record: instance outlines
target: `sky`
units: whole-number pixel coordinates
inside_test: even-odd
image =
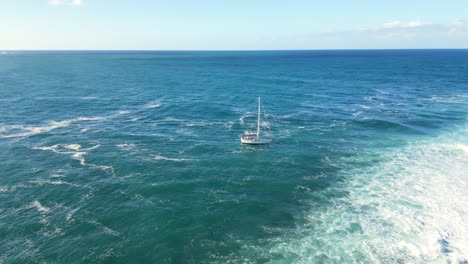
[[[463,0],[394,0],[390,1],[352,0],[224,0],[29,0],[0,0],[0,50],[262,50],[295,49],[395,49],[418,48],[468,48],[468,0]]]

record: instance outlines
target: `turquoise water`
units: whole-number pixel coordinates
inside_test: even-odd
[[[468,262],[468,136],[468,50],[383,50],[376,51],[165,52],[8,52],[0,56],[0,263],[393,263]],[[261,96],[275,139],[270,146],[240,146],[238,136],[244,130],[255,129],[256,96]]]

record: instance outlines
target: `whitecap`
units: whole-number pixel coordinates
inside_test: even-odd
[[[191,161],[191,159],[179,158],[172,158],[166,157],[159,155],[154,156],[154,159],[157,160],[176,161],[175,162]]]
[[[116,146],[121,149],[127,150],[135,148],[135,144],[131,143],[124,143],[120,144],[117,144]]]
[[[50,209],[50,208],[43,206],[39,201],[35,200],[31,205],[31,207],[32,207],[36,208],[39,212],[43,212],[44,213],[49,211]]]
[[[364,105],[359,105],[361,108],[366,109],[371,109],[372,107]]]
[[[171,117],[167,117],[163,120],[165,121],[170,122],[184,122],[184,120]]]
[[[152,102],[147,104],[146,103],[145,108],[150,109],[154,108],[158,108],[162,105],[160,103],[156,102]]]
[[[455,144],[455,147],[458,149],[463,150],[467,155],[468,153],[468,145],[460,144]]]
[[[77,151],[80,149],[81,149],[81,145],[77,144],[68,144],[63,146],[65,147],[65,148]]]

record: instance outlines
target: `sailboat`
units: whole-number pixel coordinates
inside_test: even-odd
[[[261,123],[261,100],[259,96],[258,98],[258,104],[257,125],[257,130],[255,134],[255,132],[251,132],[245,131],[243,135],[242,135],[240,139],[242,144],[260,145],[267,144],[271,143],[271,139],[266,139],[261,137],[260,125]]]

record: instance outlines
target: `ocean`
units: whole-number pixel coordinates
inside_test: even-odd
[[[0,53],[0,263],[467,263],[468,256],[468,50],[332,50],[326,51],[9,51]],[[240,145],[239,134],[255,128],[258,95],[262,101],[274,139],[273,144],[262,146]]]

